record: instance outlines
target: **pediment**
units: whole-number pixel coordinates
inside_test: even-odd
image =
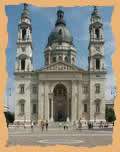
[[[85,70],[81,69],[75,65],[63,63],[64,62],[57,62],[59,63],[55,63],[47,66],[39,70],[40,71],[42,72],[47,71],[45,72],[50,71],[74,71],[78,72],[83,71]]]
[[[104,57],[101,53],[97,53],[93,56],[96,57]]]

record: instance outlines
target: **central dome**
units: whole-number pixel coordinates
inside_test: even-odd
[[[72,36],[69,30],[66,26],[64,19],[64,12],[62,10],[58,10],[57,13],[57,20],[55,26],[55,27],[51,33],[50,34],[48,38],[48,45],[50,45],[55,42],[65,42],[71,44],[72,44],[73,40]]]
[[[48,44],[50,44],[54,42],[64,42],[71,43],[72,45],[73,38],[72,40],[72,36],[70,32],[67,27],[66,27],[63,25],[59,26],[56,26],[52,32],[50,34],[48,38]]]

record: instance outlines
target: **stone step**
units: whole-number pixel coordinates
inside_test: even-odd
[[[70,122],[64,122],[66,123],[62,122],[49,122],[49,127],[56,128],[64,127],[64,125],[67,126],[72,127],[72,123]]]

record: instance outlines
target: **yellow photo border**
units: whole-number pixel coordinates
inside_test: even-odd
[[[49,152],[47,151],[55,152],[53,151],[60,152],[119,152],[120,150],[120,100],[119,102],[120,96],[120,45],[120,0],[0,0],[0,83],[0,134],[0,152],[41,152]],[[6,69],[6,56],[5,51],[7,47],[8,42],[7,23],[8,20],[6,15],[5,8],[6,5],[18,5],[22,3],[27,3],[35,6],[42,7],[51,7],[62,6],[66,7],[83,6],[93,5],[100,6],[113,6],[114,8],[112,15],[111,22],[112,31],[114,35],[115,41],[115,51],[112,57],[112,65],[114,72],[115,79],[116,81],[117,95],[114,102],[114,108],[116,116],[116,119],[114,127],[112,141],[112,145],[101,146],[97,146],[92,148],[84,147],[77,147],[60,145],[54,146],[40,147],[42,146],[19,146],[21,145],[5,147],[8,139],[8,132],[4,115],[4,93],[5,93],[7,77],[8,77]]]

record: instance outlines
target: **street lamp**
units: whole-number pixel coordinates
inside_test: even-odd
[[[7,95],[8,93],[7,97],[7,101],[8,111],[9,109],[9,98],[11,95],[11,87],[10,89],[9,87],[8,91]]]

